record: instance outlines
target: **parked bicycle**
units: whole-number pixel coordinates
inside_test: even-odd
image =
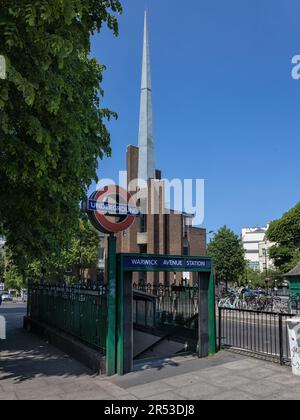
[[[237,289],[232,289],[218,298],[218,305],[220,308],[231,309],[242,309],[263,312],[269,312],[287,314],[300,313],[300,296],[295,296],[288,298],[268,295],[266,292],[259,290],[258,291],[242,288],[235,288]]]

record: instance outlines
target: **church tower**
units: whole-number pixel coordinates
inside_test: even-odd
[[[153,128],[152,92],[151,77],[150,58],[149,35],[148,31],[147,12],[145,12],[144,25],[143,61],[142,62],[142,75],[141,90],[140,109],[139,132],[139,151],[138,174],[138,178],[146,182],[150,179],[155,179],[155,162],[154,151]]]
[[[117,234],[117,252],[122,253],[159,255],[181,255],[202,256],[206,254],[206,229],[195,228],[191,226],[192,215],[176,212],[172,210],[167,214],[165,214],[164,192],[162,186],[158,190],[158,194],[151,195],[152,182],[157,185],[163,185],[162,175],[155,165],[155,151],[153,135],[153,119],[149,37],[147,17],[147,12],[145,12],[144,25],[142,72],[138,142],[138,146],[129,145],[127,149],[127,180],[131,187],[130,193],[136,194],[136,187],[144,188],[145,181],[148,185],[148,200],[147,205],[151,207],[151,211],[145,212],[134,224],[128,231]],[[182,273],[133,273],[133,283],[135,288],[142,285],[169,285],[175,283],[179,285],[182,281]],[[137,179],[142,180],[143,184],[137,185],[130,182]],[[152,204],[159,211],[152,211]],[[194,281],[192,275],[189,283]]]

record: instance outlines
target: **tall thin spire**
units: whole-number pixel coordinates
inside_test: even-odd
[[[146,181],[151,178],[155,178],[155,164],[154,151],[153,128],[152,94],[150,58],[149,36],[148,32],[147,13],[145,10],[144,33],[143,58],[142,69],[141,97],[140,106],[139,140],[139,165],[138,172],[139,178]]]

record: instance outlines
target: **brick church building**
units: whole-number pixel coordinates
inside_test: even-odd
[[[143,53],[139,135],[139,146],[127,146],[127,170],[128,184],[133,180],[139,179],[148,182],[148,205],[149,209],[154,206],[160,210],[151,215],[151,211],[136,220],[134,224],[129,230],[118,235],[117,242],[117,251],[122,253],[161,254],[195,256],[206,256],[206,229],[192,227],[193,215],[171,211],[165,214],[164,189],[161,172],[155,168],[155,158],[153,134],[152,99],[149,40],[147,21],[147,14],[145,14],[144,42]],[[139,284],[163,285],[180,284],[192,285],[194,281],[193,275],[178,273],[134,273],[134,283]],[[158,185],[156,194],[151,194],[154,185]],[[136,194],[136,190],[130,192]],[[153,204],[153,200],[158,201]]]

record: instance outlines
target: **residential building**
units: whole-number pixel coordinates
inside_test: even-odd
[[[259,271],[267,273],[268,269],[274,266],[272,261],[269,256],[269,250],[274,244],[268,241],[266,237],[268,226],[266,227],[243,228],[241,238],[242,242],[245,252],[245,258],[248,263],[249,267]]]
[[[272,259],[270,257],[270,248],[274,246],[274,243],[271,242],[265,239],[265,240],[259,243],[259,270],[268,274],[268,270],[274,268],[274,263]]]

